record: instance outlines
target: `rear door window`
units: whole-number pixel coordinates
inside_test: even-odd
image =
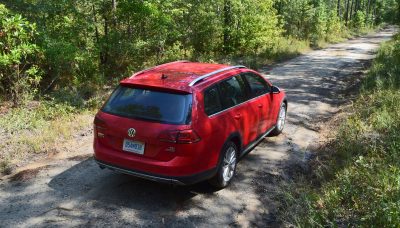
[[[129,87],[123,86],[119,86],[113,93],[102,109],[102,111],[108,113],[124,117],[147,120],[151,121],[174,124],[181,124],[188,123],[190,120],[192,98],[192,94],[181,94],[157,91],[153,90]]]
[[[212,87],[205,90],[204,95],[204,105],[205,111],[207,115],[211,115],[216,113],[222,110],[222,106],[220,102],[218,90],[217,86],[212,86]]]
[[[249,73],[244,73],[243,75],[249,86],[250,92],[250,98],[252,98],[268,93],[270,93],[271,89],[267,82],[262,78],[260,76],[253,73],[247,72]]]
[[[235,76],[227,80],[220,82],[219,85],[220,97],[221,103],[224,109],[234,106],[243,102],[246,100],[245,86],[244,82],[240,76]]]

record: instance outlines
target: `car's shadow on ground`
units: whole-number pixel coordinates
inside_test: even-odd
[[[134,220],[137,225],[141,225],[140,221],[148,222],[152,220],[153,225],[177,226],[192,227],[210,224],[229,224],[235,227],[237,217],[244,213],[250,213],[252,217],[247,219],[256,225],[269,224],[271,219],[269,207],[273,202],[265,193],[263,185],[267,185],[270,180],[259,175],[259,170],[268,173],[269,169],[265,166],[275,167],[274,161],[265,156],[269,149],[262,152],[258,151],[244,156],[238,165],[237,174],[229,187],[220,191],[209,184],[205,181],[194,185],[186,186],[176,186],[154,182],[105,169],[100,169],[92,157],[75,164],[56,175],[48,182],[48,186],[55,191],[57,196],[64,197],[67,201],[76,202],[76,210],[84,213],[83,220],[89,221],[90,225],[105,223],[97,220],[110,218],[111,212],[116,213],[116,217],[122,221],[127,214],[136,218],[130,217],[126,223],[131,225]],[[264,148],[278,147],[286,143],[283,136],[276,142],[265,139],[259,146],[257,150]],[[246,207],[253,204],[248,200],[256,200],[257,210],[265,212],[246,212]],[[255,197],[249,197],[246,201],[247,193],[251,195],[256,190],[260,190]],[[259,198],[268,198],[260,201],[265,204],[257,205]]]
[[[83,197],[89,200],[99,200],[104,203],[130,207],[143,210],[143,205],[152,205],[152,210],[164,209],[170,207],[175,207],[186,202],[198,194],[212,195],[218,190],[209,185],[206,181],[190,186],[178,186],[159,183],[116,172],[106,169],[100,169],[93,159],[94,158],[90,158],[75,165],[54,177],[48,184],[52,189],[62,192],[70,197]]]

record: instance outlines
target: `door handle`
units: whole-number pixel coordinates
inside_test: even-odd
[[[241,118],[241,114],[237,114],[233,117],[236,119],[240,119]]]
[[[258,104],[258,108],[262,108],[264,106],[262,104]]]

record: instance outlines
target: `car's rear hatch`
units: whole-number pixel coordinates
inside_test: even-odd
[[[98,141],[101,145],[112,149],[118,153],[123,153],[135,156],[141,156],[146,158],[164,161],[172,159],[175,155],[174,147],[170,147],[176,142],[176,133],[190,129],[192,97],[192,95],[187,93],[183,93],[160,91],[149,89],[125,86],[120,85],[113,93],[96,117],[95,122],[95,135]]]

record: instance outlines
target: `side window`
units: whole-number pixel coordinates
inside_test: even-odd
[[[236,105],[243,102],[246,98],[245,93],[245,86],[243,81],[241,77],[240,76],[236,76],[221,82],[220,81],[219,86],[221,102],[223,108],[228,108]]]
[[[207,89],[204,93],[204,105],[205,111],[207,115],[211,115],[216,113],[222,110],[222,108],[219,97],[217,85],[212,87]]]
[[[266,83],[264,79],[263,79],[258,75],[251,73],[246,73],[245,72],[244,77],[248,83],[250,88],[250,97],[253,98],[270,92],[271,90],[270,86]]]

